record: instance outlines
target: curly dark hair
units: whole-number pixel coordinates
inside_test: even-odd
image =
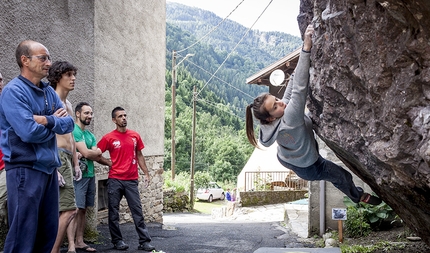
[[[52,64],[52,65],[49,70],[49,74],[47,78],[53,88],[56,89],[57,84],[60,80],[62,76],[62,74],[66,73],[70,71],[73,71],[76,76],[77,68],[70,63],[66,61],[57,61]]]

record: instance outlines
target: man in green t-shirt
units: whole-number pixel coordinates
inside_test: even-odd
[[[92,109],[88,103],[84,102],[79,102],[75,108],[75,125],[73,133],[75,141],[75,145],[80,159],[80,163],[85,165],[81,166],[82,172],[82,180],[74,182],[76,200],[76,204],[78,208],[78,212],[76,216],[76,239],[75,244],[76,248],[90,252],[95,252],[95,249],[85,244],[83,236],[85,228],[86,214],[86,208],[94,206],[95,192],[96,192],[95,185],[95,181],[94,160],[105,165],[110,165],[110,161],[103,157],[101,150],[97,146],[96,138],[90,131],[85,129],[86,126],[90,125],[93,115]]]

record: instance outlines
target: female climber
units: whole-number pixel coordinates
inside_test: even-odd
[[[380,198],[364,192],[362,188],[356,187],[352,179],[352,175],[341,167],[330,161],[323,158],[319,155],[317,144],[313,132],[311,119],[305,113],[305,106],[309,81],[310,57],[312,42],[312,37],[314,30],[313,26],[309,25],[305,32],[303,45],[299,60],[295,72],[291,76],[286,90],[282,99],[279,99],[274,96],[267,93],[258,96],[254,100],[246,109],[246,127],[247,137],[251,144],[258,148],[258,144],[254,134],[253,115],[260,123],[259,142],[266,147],[270,146],[276,141],[278,144],[277,157],[280,163],[285,167],[292,170],[301,178],[308,181],[319,180],[329,181],[337,188],[349,197],[354,203],[362,202],[374,205],[379,205],[382,201]]]

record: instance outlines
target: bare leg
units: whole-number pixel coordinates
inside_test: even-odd
[[[89,247],[87,246],[89,245],[85,244],[83,236],[84,234],[86,222],[86,209],[78,209],[78,212],[76,218],[76,236],[75,247],[79,249],[80,248]],[[91,248],[87,248],[86,251],[95,252],[96,250],[97,249]]]
[[[81,248],[85,246],[86,244],[84,243],[83,236],[85,228],[85,221],[86,209],[79,209],[77,214],[76,221],[76,244],[75,246],[79,248]]]
[[[76,214],[76,210],[70,210],[68,211],[60,212],[59,221],[59,227],[55,243],[51,252],[52,253],[60,253],[60,248],[62,244],[66,231],[67,228],[70,222],[72,221]]]
[[[75,215],[75,217],[69,224],[67,228],[67,232],[68,246],[68,251],[70,251],[71,252],[76,251],[75,246],[75,238],[77,225],[76,227],[77,219],[77,218]]]

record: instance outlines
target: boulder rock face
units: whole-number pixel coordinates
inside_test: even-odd
[[[351,170],[371,186],[375,193],[394,209],[404,222],[430,245],[430,45],[430,0],[400,0],[301,0],[301,9],[298,19],[302,34],[309,23],[313,23],[315,28],[312,52],[311,89],[308,107],[311,112],[316,132]]]

